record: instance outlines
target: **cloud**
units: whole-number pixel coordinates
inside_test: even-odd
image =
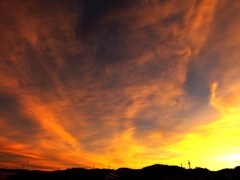
[[[2,137],[4,146],[12,148],[0,151],[10,161],[30,155],[37,156],[32,162],[32,167],[48,168],[43,166],[48,163],[50,169],[58,168],[59,161],[63,167],[76,166],[90,167],[94,163],[101,167],[105,167],[107,162],[111,161],[113,167],[119,167],[122,163],[137,167],[147,156],[153,162],[160,160],[165,162],[172,161],[183,154],[175,151],[175,144],[186,138],[188,134],[194,132],[195,128],[213,122],[223,111],[217,107],[228,105],[232,107],[238,103],[233,99],[237,96],[239,88],[236,81],[239,77],[238,60],[238,24],[239,17],[235,14],[238,8],[238,2],[233,5],[225,1],[158,1],[154,0],[138,1],[131,1],[105,0],[100,2],[93,0],[85,1],[43,1],[31,1],[10,3],[6,1],[1,5],[0,37],[5,43],[0,44],[2,50],[0,66],[0,98],[1,116],[0,123],[4,129]],[[216,97],[213,102],[211,86],[217,82]],[[29,153],[24,152],[30,147]]]

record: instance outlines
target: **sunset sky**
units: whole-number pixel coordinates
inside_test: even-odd
[[[0,0],[0,168],[22,168],[25,161],[25,168],[32,169],[52,170],[76,167],[94,168],[117,168],[121,167],[138,168],[154,164],[181,165],[188,167],[187,163],[190,159],[192,168],[201,167],[216,170],[224,168],[233,168],[240,165],[240,12],[240,1],[235,0],[41,0]]]

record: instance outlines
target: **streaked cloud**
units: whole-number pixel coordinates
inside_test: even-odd
[[[136,168],[155,163],[176,164],[192,159],[196,165],[216,169],[234,166],[229,157],[238,157],[239,144],[236,138],[239,134],[238,128],[239,96],[240,86],[238,81],[240,77],[239,64],[239,13],[240,3],[233,1],[216,0],[210,1],[164,1],[152,0],[136,1],[104,0],[100,2],[94,0],[70,1],[35,1],[22,2],[14,1],[1,1],[0,6],[1,10],[0,31],[0,55],[0,122],[1,136],[0,141],[2,145],[0,149],[1,167],[14,167],[19,166],[18,162],[29,160],[28,168],[52,169],[72,167],[107,167],[109,162],[113,168],[124,166]],[[221,143],[223,139],[228,142],[228,147]]]

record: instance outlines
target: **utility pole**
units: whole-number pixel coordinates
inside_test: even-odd
[[[21,161],[17,162],[20,163],[20,168],[24,169],[29,162],[28,160],[26,161]]]

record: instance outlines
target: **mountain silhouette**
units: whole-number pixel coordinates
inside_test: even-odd
[[[205,168],[186,169],[181,167],[157,164],[154,165],[148,166],[141,169],[120,168],[116,170],[110,169],[95,169],[73,168],[64,170],[52,171],[27,170],[15,169],[0,169],[0,180],[43,180],[48,180],[52,179],[61,180],[87,180],[91,179],[96,180],[132,180],[136,179],[141,180],[217,180],[221,179],[226,180],[240,180],[240,166],[238,166],[233,169],[224,169],[217,171],[211,171]]]

